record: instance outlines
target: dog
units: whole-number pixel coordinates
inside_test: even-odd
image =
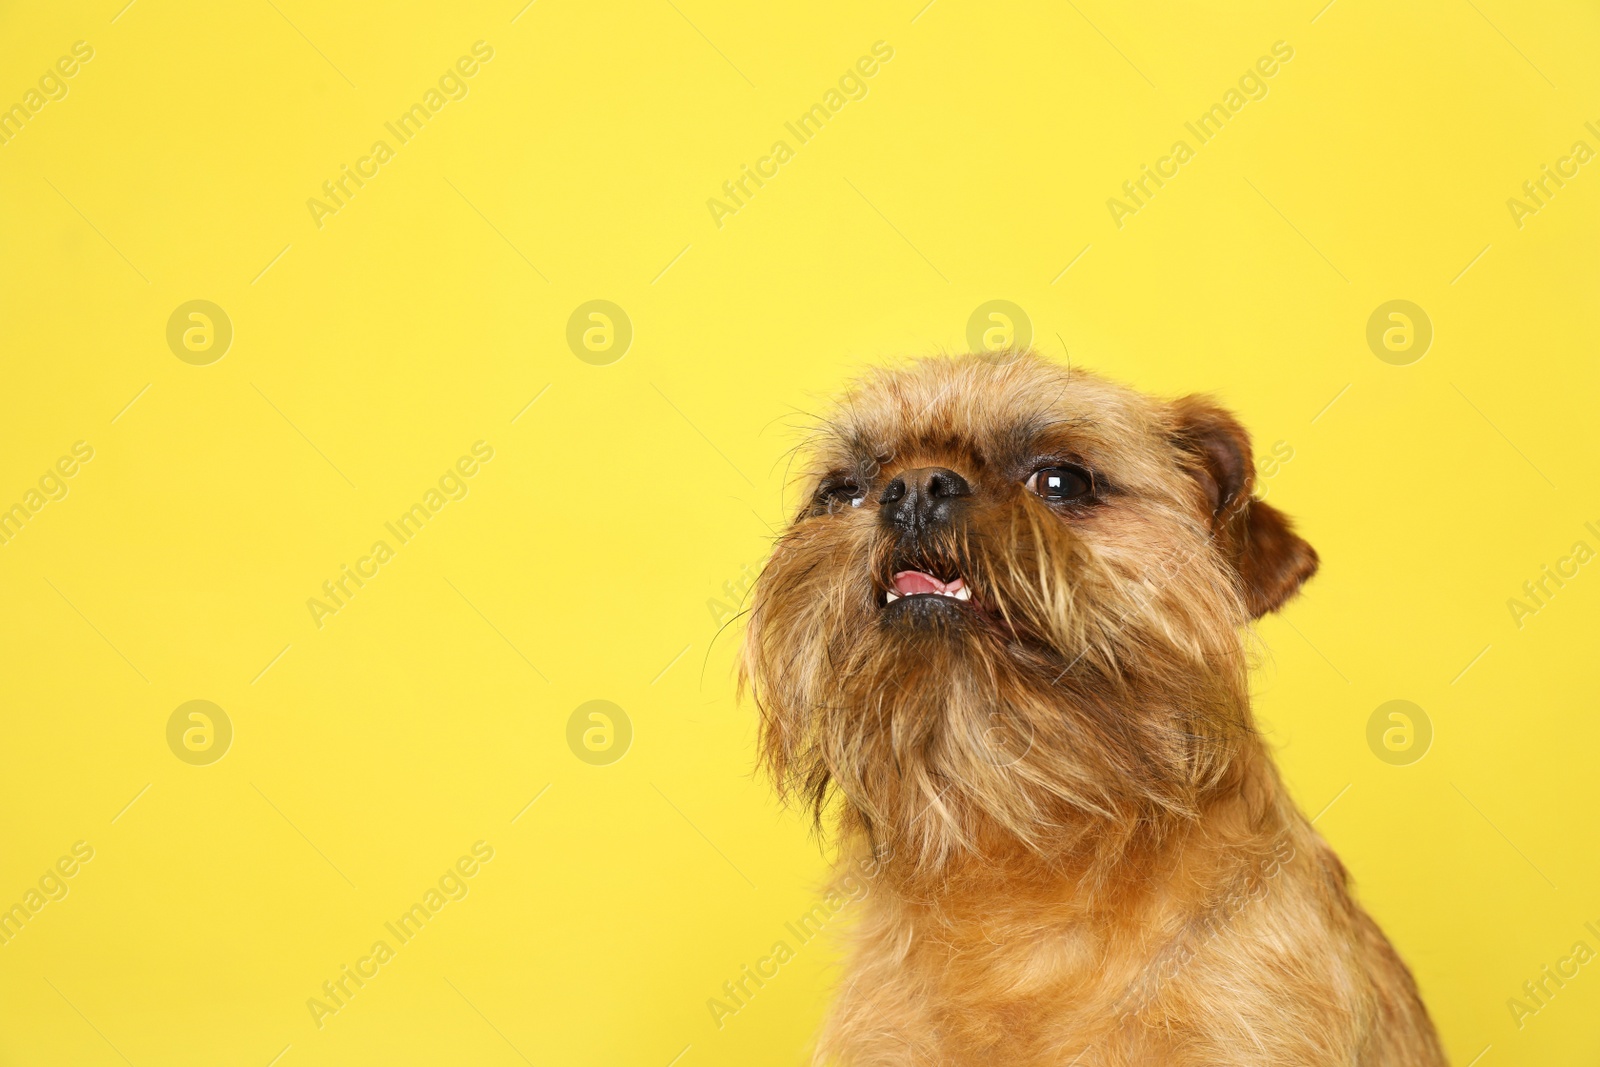
[[[841,988],[818,1037],[815,1062],[853,1067],[1003,1065],[1212,1067],[1310,1065],[1429,1067],[1447,1062],[1411,974],[1372,919],[1352,900],[1345,868],[1291,799],[1251,718],[1247,626],[1289,599],[1318,568],[1317,554],[1279,510],[1254,497],[1250,438],[1235,417],[1204,396],[1162,400],[1030,353],[932,357],[871,373],[846,393],[803,445],[803,503],[760,573],[751,598],[739,682],[760,711],[759,758],[781,796],[813,812],[819,829],[836,816],[840,868],[872,878],[850,934]]]

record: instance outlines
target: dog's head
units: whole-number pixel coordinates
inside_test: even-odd
[[[848,393],[807,443],[802,505],[757,582],[746,637],[744,673],[762,713],[762,757],[782,792],[822,811],[837,791],[844,824],[924,866],[999,839],[1044,853],[1192,815],[1251,735],[1241,625],[1284,602],[1315,570],[1318,558],[1278,511],[1251,496],[1254,471],[1248,436],[1233,417],[1201,397],[1159,401],[1085,373],[1027,356],[933,358],[872,374]]]

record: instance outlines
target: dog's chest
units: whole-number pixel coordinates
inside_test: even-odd
[[[860,973],[875,975],[868,998],[887,1018],[921,1017],[906,1030],[935,1036],[940,1056],[948,1056],[953,1048],[971,1050],[974,1062],[1051,1063],[1051,1053],[1102,1027],[1108,1008],[1126,995],[1150,949],[1145,936],[1090,916],[1077,906],[1055,901],[1015,900],[951,912],[885,902],[864,923],[855,963]]]

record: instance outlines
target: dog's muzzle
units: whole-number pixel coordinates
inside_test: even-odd
[[[904,471],[887,484],[879,499],[879,520],[901,535],[919,535],[950,527],[961,501],[972,494],[971,485],[958,473],[945,467],[922,467]]]

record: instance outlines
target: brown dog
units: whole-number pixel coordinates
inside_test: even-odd
[[[873,871],[839,994],[821,1038],[816,1062],[864,1065],[1384,1065],[1426,1067],[1446,1061],[1410,974],[1374,923],[1350,898],[1344,868],[1289,797],[1251,720],[1243,627],[1290,597],[1317,568],[1317,556],[1279,511],[1251,497],[1254,469],[1247,434],[1233,417],[1201,397],[1166,402],[1030,356],[933,358],[872,375],[850,392],[810,443],[804,505],[759,578],[747,631],[744,673],[762,713],[762,757],[784,795],[839,814],[841,863]]]

